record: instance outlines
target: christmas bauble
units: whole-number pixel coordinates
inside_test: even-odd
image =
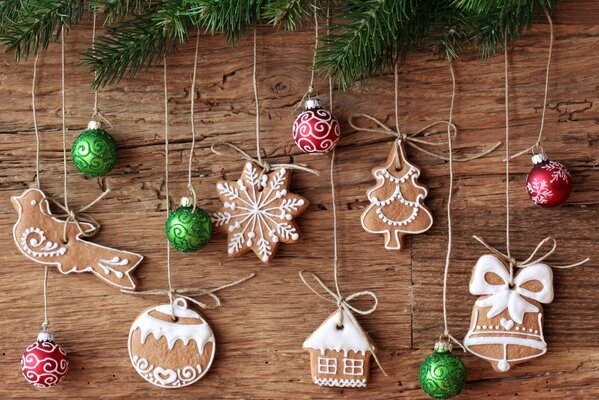
[[[567,169],[560,163],[548,159],[545,153],[536,154],[532,157],[533,167],[527,177],[527,190],[529,195],[534,203],[542,207],[549,208],[558,206],[564,203],[568,198],[572,189],[572,183],[571,176]]]
[[[63,349],[53,341],[53,336],[48,332],[41,332],[38,336],[37,341],[30,345],[25,351],[21,359],[21,368],[23,375],[28,382],[34,386],[40,388],[47,388],[55,385],[61,382],[67,372],[68,366],[68,361],[67,356]]]
[[[166,233],[168,240],[172,247],[182,252],[191,252],[199,250],[206,245],[211,237],[213,228],[211,219],[207,212],[197,206],[194,211],[191,202],[191,198],[183,197],[181,206],[170,213],[165,226]]]
[[[335,147],[340,137],[340,130],[339,123],[329,111],[322,109],[319,101],[314,99],[310,99],[305,102],[305,111],[300,114],[294,122],[292,131],[294,140],[297,145],[303,152],[314,155],[327,153]]]
[[[466,379],[466,372],[465,367],[461,359],[451,353],[451,344],[446,342],[437,342],[435,345],[435,352],[427,357],[420,365],[419,376],[419,381],[422,388],[430,397],[440,399],[447,399],[460,393],[464,386]]]
[[[210,326],[198,313],[188,308],[186,300],[182,298],[176,298],[172,304],[165,304],[145,310],[133,323],[129,331],[128,348],[131,362],[139,375],[147,381],[157,386],[165,388],[177,388],[190,385],[202,378],[212,365],[215,353],[215,339]]]
[[[80,172],[89,176],[102,176],[108,174],[115,166],[118,160],[118,150],[116,142],[113,137],[102,128],[100,123],[96,121],[92,121],[88,123],[88,128],[80,134],[74,142],[71,149],[73,163]]]

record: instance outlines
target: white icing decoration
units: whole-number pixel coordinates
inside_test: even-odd
[[[149,315],[151,311],[171,315],[172,308],[170,304],[160,305],[144,312],[135,320],[130,329],[128,346],[130,358],[136,372],[146,380],[154,385],[165,388],[177,388],[191,385],[203,377],[210,367],[214,359],[215,353],[215,340],[211,329],[207,322],[196,312],[187,308],[187,302],[181,298],[176,298],[174,304],[174,316],[180,318],[190,318],[198,320],[198,324],[187,325],[160,320]],[[199,364],[184,366],[175,370],[158,365],[154,365],[144,358],[132,353],[131,343],[133,335],[139,328],[142,345],[151,333],[157,340],[162,337],[166,338],[168,348],[172,350],[177,340],[181,340],[186,347],[192,339],[196,344],[201,356],[204,351],[205,343],[212,342],[212,349],[210,357],[204,369]]]
[[[385,248],[389,250],[398,250],[402,247],[399,238],[399,233],[417,234],[425,232],[432,226],[433,221],[432,216],[428,210],[423,206],[423,202],[428,194],[427,188],[417,183],[416,179],[420,176],[420,170],[408,162],[400,138],[394,142],[394,156],[390,163],[381,168],[375,170],[373,174],[377,180],[377,184],[366,193],[370,203],[366,210],[362,213],[361,220],[361,224],[364,230],[370,233],[381,234],[386,234]],[[382,207],[411,207],[412,209],[410,216],[404,220],[398,221],[391,219],[386,216]],[[408,201],[401,194],[400,185],[404,183],[410,179],[410,184],[424,192],[424,194],[418,194],[415,202]],[[373,193],[384,186],[389,184],[389,182],[395,183],[396,187],[393,194],[389,198],[381,200],[376,197]],[[384,222],[387,226],[383,229],[375,229],[367,226],[366,222],[366,218],[371,212],[375,212],[378,218]],[[416,230],[409,227],[416,219],[419,212],[427,213],[430,223],[422,229]],[[394,168],[400,159],[409,169],[407,173],[400,177],[396,177],[389,173],[389,168]]]
[[[314,376],[312,381],[319,386],[342,387],[366,387],[366,379],[341,379],[325,378],[321,378]]]
[[[243,178],[237,181],[238,189],[227,182],[217,184],[217,193],[230,201],[223,202],[223,207],[232,211],[219,211],[212,216],[213,223],[217,226],[227,226],[230,233],[228,243],[228,254],[235,254],[246,248],[251,247],[256,243],[258,247],[258,256],[265,262],[271,259],[273,255],[273,244],[283,239],[289,242],[298,240],[300,236],[296,228],[290,222],[297,211],[306,204],[303,198],[286,198],[278,205],[273,207],[272,203],[290,194],[285,188],[289,175],[287,169],[279,169],[272,173],[263,175],[262,183],[258,181],[260,175],[254,163],[249,162],[245,165]],[[254,230],[258,237],[254,240]]]
[[[538,357],[546,353],[547,347],[546,343],[542,334],[542,329],[540,334],[527,334],[523,328],[523,332],[514,332],[508,331],[502,332],[502,336],[497,336],[498,333],[493,331],[480,331],[474,332],[473,327],[478,323],[478,310],[474,311],[474,319],[469,330],[464,339],[464,345],[469,352],[481,358],[498,363],[498,369],[503,372],[510,369],[510,362],[522,361]],[[480,352],[475,351],[470,347],[479,345],[503,345],[503,354],[501,358],[496,358],[481,354]],[[508,358],[508,346],[514,345],[532,348],[539,350],[539,353],[517,358]],[[542,314],[539,312],[537,321],[540,330],[541,328]]]
[[[506,330],[510,330],[514,325],[514,321],[512,320],[507,320],[504,318],[503,317],[500,321],[500,323]],[[496,327],[496,329],[499,329],[499,327]]]
[[[179,324],[174,322],[161,320],[150,315],[150,311],[155,311],[161,313],[170,315],[172,310],[170,304],[158,306],[145,312],[136,319],[131,327],[131,333],[139,328],[141,335],[141,341],[143,344],[151,333],[157,341],[165,336],[169,350],[173,348],[176,341],[181,340],[185,346],[192,340],[195,341],[200,354],[203,354],[205,344],[209,342],[214,342],[213,332],[207,323],[195,312],[177,304],[174,304],[175,317],[194,318],[198,320],[198,325],[184,324]]]
[[[318,349],[324,356],[325,350],[334,350],[338,352],[343,351],[346,357],[349,351],[364,354],[368,351],[374,352],[374,348],[357,322],[354,317],[343,309],[343,329],[336,328],[339,321],[339,311],[333,314],[317,329],[306,339],[303,345],[304,349]]]
[[[544,303],[550,303],[553,299],[553,274],[551,268],[544,264],[534,264],[520,270],[514,279],[514,288],[509,288],[509,273],[499,259],[492,255],[482,255],[476,264],[470,284],[470,293],[474,295],[490,295],[478,299],[475,304],[480,307],[490,307],[486,317],[492,318],[498,315],[507,308],[511,318],[517,323],[522,324],[524,314],[528,312],[538,312],[539,308],[525,299],[529,298]],[[543,286],[539,292],[532,292],[522,287],[526,282],[537,281]],[[491,284],[485,280],[487,272],[495,274],[504,281],[500,284]]]

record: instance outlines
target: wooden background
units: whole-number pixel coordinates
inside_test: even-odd
[[[303,341],[334,309],[317,298],[297,279],[300,268],[315,272],[331,283],[332,221],[327,157],[299,155],[290,135],[294,107],[308,85],[312,43],[310,31],[291,33],[259,28],[258,72],[263,144],[271,160],[304,162],[324,172],[320,177],[296,172],[293,189],[311,200],[311,207],[299,220],[305,241],[293,246],[282,245],[273,265],[263,266],[252,253],[235,260],[227,258],[225,235],[215,234],[207,248],[196,254],[174,254],[175,284],[182,286],[213,287],[255,271],[258,276],[244,285],[221,292],[222,308],[203,312],[214,328],[218,344],[217,358],[207,377],[193,386],[169,392],[142,381],[130,364],[126,347],[129,326],[139,312],[162,299],[125,296],[90,275],[62,276],[52,269],[49,282],[50,327],[70,357],[70,371],[63,383],[47,392],[31,388],[20,375],[18,358],[35,337],[43,320],[42,291],[43,267],[25,259],[14,246],[10,230],[17,217],[8,199],[33,184],[34,172],[34,139],[30,101],[32,60],[14,66],[9,56],[2,56],[0,123],[0,346],[0,397],[5,398],[78,397],[159,398],[425,398],[417,383],[417,368],[442,330],[441,289],[447,230],[445,212],[448,183],[447,163],[410,150],[409,157],[423,170],[422,181],[431,188],[427,201],[436,221],[430,232],[407,240],[404,252],[384,251],[382,237],[365,233],[358,220],[367,202],[365,191],[375,183],[370,170],[385,159],[393,138],[382,135],[355,132],[347,126],[347,117],[354,112],[370,113],[392,125],[393,75],[386,75],[335,96],[335,113],[342,124],[343,137],[338,147],[337,178],[340,238],[340,278],[344,293],[367,289],[375,291],[381,303],[376,313],[359,319],[374,340],[389,377],[373,368],[368,390],[319,388],[311,383],[308,355],[301,348]],[[560,244],[550,263],[565,264],[590,255],[594,261],[581,268],[555,271],[555,301],[546,308],[545,332],[550,352],[501,376],[486,362],[463,354],[469,376],[461,398],[594,398],[599,395],[597,271],[599,228],[599,55],[599,3],[587,0],[564,2],[555,12],[556,42],[551,74],[544,146],[550,157],[563,162],[573,174],[574,190],[566,206],[550,211],[533,206],[526,193],[523,181],[531,166],[527,156],[512,163],[512,250],[518,258],[526,257],[543,237],[552,233]],[[69,165],[70,204],[75,208],[89,203],[106,184],[114,191],[91,211],[104,227],[94,241],[142,253],[146,258],[138,270],[142,289],[166,287],[163,223],[165,219],[162,72],[161,67],[102,91],[100,106],[114,124],[111,132],[120,144],[120,165],[105,179],[84,179]],[[200,138],[192,167],[201,206],[211,212],[219,208],[214,185],[221,178],[237,179],[244,163],[212,155],[209,148],[216,141],[231,141],[253,151],[254,110],[251,80],[251,38],[244,38],[233,50],[219,37],[202,37],[196,108]],[[455,237],[449,282],[450,331],[460,339],[466,332],[474,299],[467,290],[471,268],[484,250],[470,237],[476,233],[501,248],[504,242],[503,147],[490,156],[456,166],[453,216]],[[459,155],[503,139],[503,57],[482,61],[467,53],[456,65],[458,84],[455,119],[460,129],[456,145]],[[547,26],[542,20],[511,52],[511,104],[512,148],[519,151],[533,142],[539,127],[548,37]],[[447,116],[451,88],[447,63],[423,54],[410,57],[401,75],[400,124],[408,132]],[[48,195],[62,196],[62,160],[60,110],[59,45],[53,45],[39,63],[38,114],[42,136],[42,184]],[[171,203],[185,194],[187,159],[190,143],[189,110],[193,43],[169,59],[169,110],[171,125]],[[83,74],[77,52],[90,44],[91,27],[86,23],[67,37],[67,98],[69,142],[87,125],[94,99],[89,88],[90,75]],[[322,94],[328,90],[324,81],[315,86]]]

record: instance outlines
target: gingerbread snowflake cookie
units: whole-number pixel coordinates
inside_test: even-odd
[[[262,169],[251,162],[246,162],[241,177],[236,182],[222,181],[216,184],[218,195],[223,205],[212,217],[215,231],[228,234],[228,254],[233,257],[238,257],[252,250],[265,264],[271,262],[275,255],[280,243],[296,243],[302,238],[297,225],[293,219],[302,214],[309,206],[308,200],[299,195],[289,192],[289,188],[291,180],[291,171],[285,168],[277,169],[268,173],[263,173]]]
[[[494,369],[500,372],[508,371],[514,365],[545,354],[548,348],[543,335],[543,309],[541,303],[550,303],[553,299],[553,273],[549,266],[538,263],[520,269],[515,275],[511,284],[509,270],[506,264],[493,255],[482,255],[473,270],[469,288],[471,294],[481,296],[474,305],[470,327],[463,344],[471,353],[491,362]]]
[[[421,171],[407,161],[403,142],[399,139],[394,142],[385,164],[371,170],[378,184],[366,193],[370,204],[363,213],[361,217],[361,225],[368,233],[384,234],[385,248],[389,250],[398,250],[402,249],[403,237],[407,234],[416,234],[426,232],[432,225],[433,221],[431,213],[423,203],[428,193],[428,189],[417,181]]]
[[[167,304],[149,308],[139,315],[130,328],[128,343],[130,359],[137,373],[147,381],[157,386],[165,388],[178,388],[190,385],[196,382],[204,376],[212,365],[215,353],[215,340],[212,329],[200,314],[188,308],[186,300],[182,298],[177,298],[172,306]]]

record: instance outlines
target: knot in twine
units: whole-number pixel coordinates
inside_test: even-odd
[[[408,134],[401,132],[397,123],[395,130],[387,126],[380,120],[372,116],[361,113],[353,113],[348,120],[349,125],[357,131],[377,133],[381,133],[393,136],[405,142],[413,148],[440,160],[449,161],[449,157],[437,154],[422,147],[420,145],[437,146],[444,146],[449,144],[445,141],[433,141],[417,137],[421,135],[426,135],[427,130],[438,125],[446,125],[454,137],[457,133],[458,129],[452,122],[443,120],[435,121],[412,133]],[[464,162],[476,159],[485,156],[493,151],[503,143],[499,141],[485,150],[463,158],[453,157],[452,161]],[[365,118],[377,124],[381,128],[366,128],[355,125],[354,120],[358,118]]]
[[[111,129],[113,126],[110,120],[102,114],[101,110],[96,106],[95,105],[91,118],[94,122],[95,121],[106,123]]]
[[[344,297],[338,292],[336,293],[329,288],[316,274],[309,272],[309,276],[313,278],[330,297],[327,297],[318,292],[306,279],[304,275],[305,271],[299,271],[300,280],[315,294],[320,298],[336,305],[339,311],[339,321],[336,326],[343,329],[344,315],[343,311],[346,311],[348,316],[354,323],[365,337],[369,337],[362,331],[353,314],[354,313],[361,315],[368,315],[374,312],[378,305],[378,299],[374,292],[368,290],[356,292]],[[372,307],[365,309],[359,308],[349,303],[359,297],[370,297],[373,301]],[[378,366],[384,374],[386,376],[388,376],[373,350],[372,354]]]
[[[225,156],[233,158],[244,159],[260,166],[263,170],[261,174],[269,173],[270,171],[278,169],[291,169],[304,171],[318,176],[320,175],[319,171],[311,168],[303,164],[279,163],[271,164],[261,157],[255,158],[239,147],[229,142],[219,142],[212,145],[211,149],[214,154],[221,156]],[[217,150],[218,146],[222,147],[226,147],[234,151],[232,152],[225,152]]]
[[[553,254],[557,247],[557,241],[552,236],[548,236],[541,240],[527,259],[523,261],[518,261],[510,254],[505,254],[486,242],[486,241],[477,235],[473,235],[473,238],[483,245],[486,248],[499,257],[504,259],[508,263],[510,272],[510,284],[513,284],[513,268],[523,268],[540,263]],[[565,269],[576,267],[584,264],[591,260],[589,256],[583,260],[573,264],[558,266],[551,265],[552,268]],[[537,257],[537,254],[545,244],[552,242],[552,247],[544,254]]]
[[[170,302],[172,315],[173,319],[175,319],[174,306],[176,298],[182,298],[194,304],[202,309],[214,309],[221,306],[221,299],[214,293],[216,292],[245,282],[254,277],[256,273],[252,273],[236,281],[227,283],[218,287],[209,289],[195,288],[152,289],[154,290],[139,291],[121,290],[122,293],[131,295],[148,296],[168,296]],[[212,301],[211,305],[193,298],[198,296],[208,296]]]
[[[94,200],[87,205],[76,211],[68,207],[68,204],[63,204],[52,198],[47,197],[46,199],[61,209],[64,212],[54,215],[59,218],[65,218],[65,221],[63,229],[63,242],[66,243],[68,242],[67,232],[68,226],[70,222],[74,223],[77,227],[81,235],[86,237],[90,237],[96,234],[101,226],[100,223],[88,214],[83,213],[97,203],[109,193],[112,191],[108,188],[103,192]],[[93,229],[85,230],[82,225],[83,222],[92,225]]]

